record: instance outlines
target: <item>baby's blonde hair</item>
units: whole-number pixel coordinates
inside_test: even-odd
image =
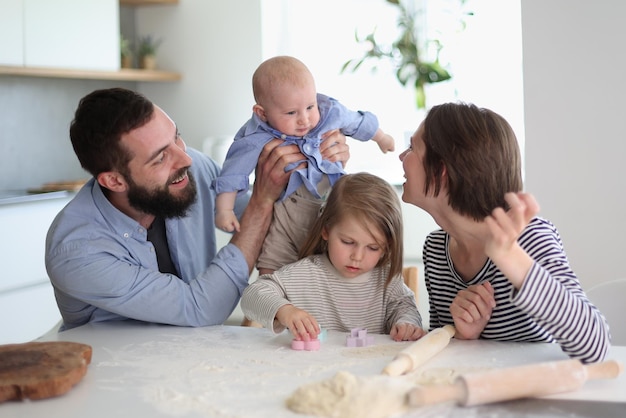
[[[401,274],[403,258],[403,228],[401,204],[396,190],[387,182],[381,178],[368,173],[357,173],[343,175],[335,184],[320,215],[313,225],[306,240],[300,250],[299,258],[327,252],[327,243],[322,237],[322,228],[330,229],[347,217],[356,219],[364,224],[368,222],[376,228],[384,238],[385,242],[377,243],[385,252],[376,266],[390,264],[390,270],[385,285],[389,284],[394,276]]]
[[[253,92],[256,103],[263,105],[263,103],[268,97],[276,85],[287,83],[296,87],[300,87],[309,83],[314,83],[313,75],[306,66],[306,65],[296,58],[289,56],[276,56],[261,63],[254,73],[252,79]]]

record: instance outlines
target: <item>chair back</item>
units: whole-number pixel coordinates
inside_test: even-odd
[[[402,273],[405,284],[412,290],[415,295],[416,303],[418,302],[418,270],[416,266],[411,266],[407,267],[404,267]]]

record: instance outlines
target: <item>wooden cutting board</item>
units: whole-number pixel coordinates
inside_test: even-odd
[[[85,184],[87,180],[77,180],[71,181],[50,182],[42,184],[39,188],[31,188],[27,190],[30,193],[42,193],[56,191],[78,191]]]
[[[87,366],[91,362],[92,352],[92,347],[88,345],[74,342],[56,341],[58,342],[33,342],[17,344],[0,345],[0,403],[8,400],[41,399],[58,396],[66,393],[83,378],[87,371]]]

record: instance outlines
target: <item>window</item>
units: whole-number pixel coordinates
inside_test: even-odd
[[[397,8],[383,0],[262,0],[263,44],[263,59],[278,55],[292,55],[303,61],[315,76],[318,91],[335,98],[352,110],[368,110],[377,115],[381,128],[396,139],[396,152],[383,155],[374,142],[350,141],[351,158],[346,168],[348,172],[367,171],[380,176],[395,184],[403,183],[403,172],[397,156],[405,149],[409,136],[415,131],[425,114],[416,108],[413,88],[399,85],[390,64],[380,61],[377,72],[373,73],[363,67],[356,72],[340,74],[341,67],[348,60],[362,56],[362,46],[355,41],[355,30],[361,37],[376,28],[377,39],[391,42],[396,37]],[[427,86],[427,106],[449,101],[461,100],[492,109],[506,118],[515,130],[522,149],[524,144],[521,27],[520,0],[467,0],[461,7],[459,0],[421,0],[425,13],[426,30],[430,39],[440,39],[445,48],[441,51],[441,61],[453,75],[452,81]],[[462,32],[457,31],[444,7],[453,5],[474,13],[464,18],[466,25]]]

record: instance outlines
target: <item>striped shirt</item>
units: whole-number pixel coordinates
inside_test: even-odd
[[[587,362],[603,360],[610,345],[610,336],[607,323],[602,314],[586,297],[575,274],[571,269],[556,227],[549,221],[535,216],[518,239],[519,244],[535,261],[521,288],[517,291],[489,258],[475,277],[466,282],[455,272],[449,252],[449,235],[441,229],[429,234],[424,245],[424,256],[425,281],[430,303],[430,330],[453,322],[449,307],[459,291],[484,282],[490,282],[494,289],[496,304],[490,319],[480,337],[486,339],[508,341],[557,342],[568,356]]]
[[[399,323],[408,323],[421,327],[421,317],[418,311],[413,292],[405,285],[401,275],[395,276],[385,289],[384,285],[390,266],[377,267],[369,272],[353,278],[343,278],[332,265],[326,255],[313,255],[283,267],[271,274],[262,275],[245,289],[241,302],[242,311],[246,317],[257,322],[276,333],[282,332],[285,328],[274,319],[279,308],[289,303],[311,314],[323,329],[342,331],[349,331],[354,328],[365,328],[369,333],[388,334],[392,326]]]

